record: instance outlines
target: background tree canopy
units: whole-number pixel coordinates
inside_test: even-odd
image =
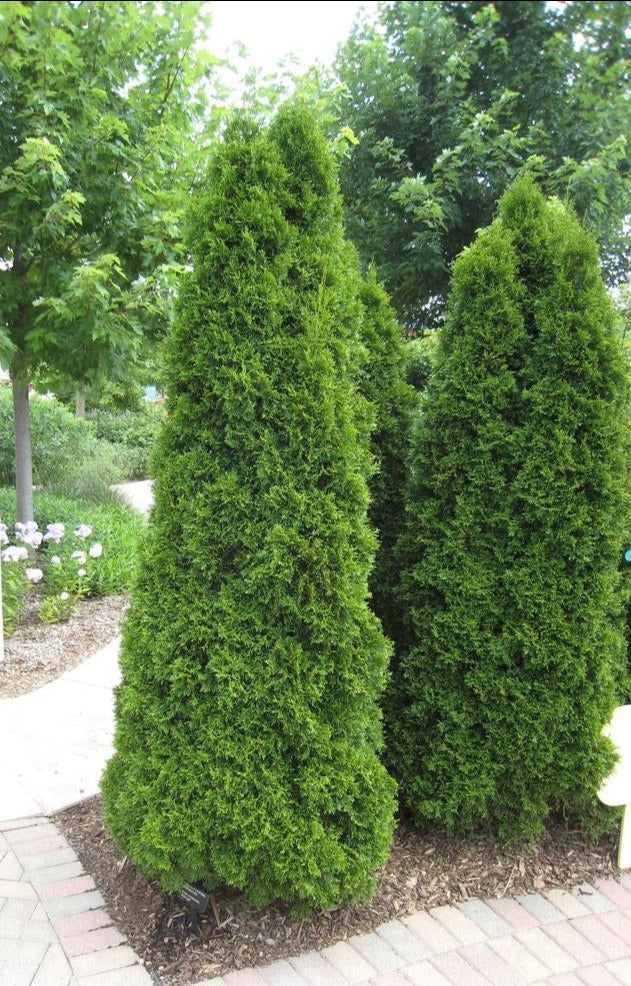
[[[30,519],[26,380],[42,363],[80,384],[101,374],[116,375],[137,356],[146,329],[168,323],[174,264],[180,259],[179,215],[195,163],[189,150],[201,144],[186,140],[206,109],[204,78],[215,59],[195,47],[204,25],[199,2],[154,4],[114,2],[59,3],[0,3],[0,357],[8,364],[14,384],[20,519]]]
[[[555,6],[540,2],[396,2],[382,6],[378,27],[359,23],[338,55],[337,70],[346,90],[338,102],[340,116],[359,139],[343,165],[341,179],[347,214],[347,229],[365,264],[374,261],[403,323],[419,329],[440,324],[450,263],[494,215],[498,199],[515,176],[525,168],[534,172],[545,190],[571,202],[585,225],[598,238],[606,280],[612,285],[628,278],[629,244],[624,225],[630,209],[628,134],[631,124],[628,96],[631,4],[627,2],[572,2]]]

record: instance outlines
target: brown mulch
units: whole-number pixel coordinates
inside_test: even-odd
[[[5,660],[0,663],[0,698],[14,697],[26,693],[55,679],[107,644],[120,632],[120,625],[127,606],[127,594],[84,600],[80,602],[67,621],[51,624],[43,624],[38,617],[38,595],[32,591],[27,597],[21,610],[17,627],[4,643]]]
[[[398,827],[388,862],[379,874],[376,894],[370,902],[297,920],[279,905],[256,910],[238,892],[227,887],[213,893],[208,912],[200,917],[200,935],[190,932],[185,904],[142,876],[131,862],[124,860],[104,830],[99,796],[57,814],[54,818],[104,896],[108,912],[147,966],[165,986],[184,986],[237,969],[261,965],[373,930],[382,923],[420,909],[476,898],[513,897],[554,887],[570,888],[616,875],[617,831],[592,844],[581,834],[553,824],[536,844],[505,848],[486,837],[463,840],[420,834],[402,824]],[[17,629],[5,644],[7,660],[0,667],[0,696],[19,695],[55,678],[110,641],[117,633],[127,602],[126,596],[84,601],[66,623],[47,626],[38,622],[35,596],[30,597]]]
[[[189,929],[186,907],[177,896],[169,895],[141,875],[130,861],[123,859],[104,829],[99,796],[54,816],[57,823],[104,895],[107,911],[144,962],[167,986],[183,986],[250,966],[254,967],[314,949],[318,950],[355,934],[372,931],[383,922],[423,909],[478,897],[497,898],[541,891],[553,887],[570,888],[616,875],[615,859],[617,840],[615,833],[592,844],[579,833],[552,826],[535,845],[506,849],[487,837],[462,840],[420,834],[402,825],[398,828],[388,862],[379,875],[376,894],[370,902],[317,914],[305,919],[294,918],[280,905],[256,910],[238,892],[225,887],[214,892],[208,912],[200,917],[199,936]]]

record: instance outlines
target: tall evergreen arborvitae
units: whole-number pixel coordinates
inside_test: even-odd
[[[116,751],[102,781],[106,823],[119,846],[140,869],[170,890],[188,882],[239,887],[257,906],[278,898],[301,912],[369,896],[376,871],[386,858],[393,827],[394,785],[377,758],[382,736],[378,702],[385,680],[388,646],[367,604],[367,583],[375,542],[366,522],[370,416],[354,385],[361,312],[357,297],[358,275],[343,237],[334,166],[328,147],[308,111],[295,105],[282,110],[267,131],[243,119],[233,124],[212,163],[205,188],[191,208],[189,241],[194,267],[182,283],[178,318],[168,346],[168,414],[155,457],[155,503],[121,648],[122,684],[117,693]]]
[[[599,734],[609,718],[626,675],[619,560],[628,520],[627,477],[628,381],[610,304],[601,281],[596,248],[572,214],[556,201],[547,202],[529,179],[522,179],[503,196],[499,217],[454,264],[449,313],[419,425],[412,440],[412,471],[407,504],[408,515],[402,548],[404,593],[409,611],[411,640],[395,672],[386,703],[388,755],[406,805],[419,825],[464,832],[488,825],[502,837],[534,834],[555,809],[588,818],[598,787],[613,763],[610,745]]]
[[[374,567],[369,580],[373,610],[380,620],[385,634],[397,645],[400,639],[402,613],[396,590],[398,585],[398,567],[395,555],[395,546],[400,534],[403,521],[406,478],[406,457],[412,413],[417,403],[416,391],[405,381],[406,359],[402,334],[385,290],[377,279],[374,269],[370,269],[360,288],[360,298],[363,309],[363,336],[366,353],[362,391],[375,410],[375,427],[370,438],[376,470],[370,481],[370,499],[369,518],[375,529],[379,541]]]

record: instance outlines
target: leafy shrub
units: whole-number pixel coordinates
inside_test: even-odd
[[[367,476],[370,466],[367,406],[353,387],[360,331],[356,260],[344,242],[331,156],[308,111],[288,106],[267,131],[246,120],[235,122],[214,157],[205,189],[194,201],[188,225],[194,267],[181,286],[178,317],[166,353],[169,408],[155,454],[155,503],[123,639],[114,755],[102,779],[106,824],[120,847],[141,869],[170,890],[195,881],[211,888],[222,882],[242,889],[256,905],[280,898],[299,912],[363,898],[374,889],[374,871],[386,858],[393,826],[394,786],[376,756],[382,735],[377,701],[384,683],[388,646],[365,600],[374,540],[367,525]]]
[[[138,546],[144,534],[144,521],[134,510],[122,504],[98,504],[69,499],[45,492],[36,492],[34,496],[34,517],[41,531],[45,531],[48,524],[62,523],[69,533],[82,524],[88,525],[93,529],[94,537],[103,547],[103,553],[98,565],[94,567],[86,584],[85,594],[91,596],[105,596],[125,591],[130,588],[135,566]],[[14,490],[0,489],[0,516],[11,532],[15,523],[15,497]],[[53,543],[47,545],[44,550],[48,554],[62,554]],[[63,591],[69,586],[55,583],[55,592]]]
[[[56,399],[33,395],[30,400],[30,417],[34,483],[60,495],[87,499],[97,502],[110,499],[109,486],[121,480],[123,476],[115,451],[110,445],[98,441],[94,424],[78,418]],[[13,414],[10,388],[0,388],[0,485],[12,486],[15,481]]]
[[[30,584],[25,574],[23,564],[16,562],[3,562],[1,574],[2,578],[2,610],[4,635],[9,636],[17,624],[21,603],[29,588]]]
[[[430,378],[435,357],[439,333],[435,331],[428,331],[421,337],[411,339],[404,344],[405,370],[405,379],[416,391],[421,392],[425,390]]]
[[[132,480],[148,478],[149,472],[149,461],[151,452],[164,411],[161,406],[148,404],[140,410],[128,410],[119,412],[98,410],[88,413],[88,419],[93,423],[98,438],[106,441],[115,447],[116,461],[125,479]]]
[[[374,271],[370,271],[360,289],[360,297],[363,309],[364,338],[367,354],[362,390],[375,409],[375,427],[370,438],[376,469],[370,481],[371,502],[368,515],[378,534],[378,548],[369,582],[373,611],[379,618],[386,635],[396,643],[401,637],[401,606],[397,596],[398,566],[395,555],[395,546],[400,535],[403,522],[406,475],[406,458],[411,414],[417,403],[415,392],[404,380],[406,354],[401,332],[385,291],[377,281]]]
[[[402,558],[403,592],[409,615],[409,643],[396,666],[387,701],[388,760],[400,781],[402,799],[418,824],[460,832],[490,826],[504,838],[535,835],[550,812],[557,810],[586,819],[596,803],[595,793],[614,762],[611,747],[600,734],[627,682],[619,553],[629,527],[628,474],[629,375],[600,273],[596,248],[567,209],[546,200],[526,178],[504,194],[498,218],[455,263],[449,308],[419,425],[414,431]]]

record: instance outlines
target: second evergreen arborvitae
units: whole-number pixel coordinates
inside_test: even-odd
[[[396,668],[387,702],[388,755],[405,803],[418,824],[465,832],[488,825],[504,837],[535,834],[554,809],[586,816],[596,804],[596,791],[613,763],[611,747],[602,737],[626,674],[619,561],[629,516],[627,488],[628,380],[611,307],[601,280],[596,249],[573,215],[556,202],[547,202],[527,178],[505,193],[498,218],[454,264],[451,301],[421,419],[413,437],[403,556],[403,589],[409,613],[411,642]]]
[[[333,164],[326,144],[306,110],[290,106],[264,131],[247,122],[235,123],[214,158],[204,193],[198,196],[189,221],[193,269],[183,282],[177,322],[168,348],[168,413],[155,460],[155,504],[121,649],[123,680],[117,695],[116,751],[102,782],[106,823],[117,843],[138,867],[170,890],[189,882],[237,886],[258,906],[277,898],[300,910],[328,907],[370,895],[376,869],[385,861],[393,828],[394,786],[378,759],[382,728],[377,704],[385,681],[388,646],[365,600],[375,541],[366,524],[370,416],[353,386],[360,315],[356,272],[343,239]]]

